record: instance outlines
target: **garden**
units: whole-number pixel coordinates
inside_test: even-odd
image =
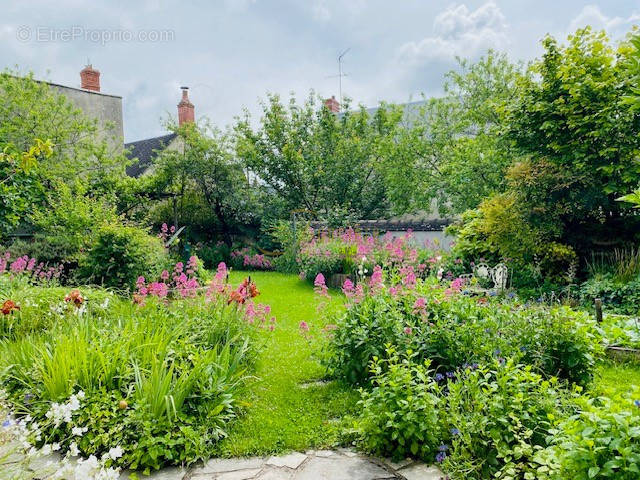
[[[435,466],[450,479],[640,479],[640,249],[638,153],[640,149],[640,37],[633,33],[614,47],[604,33],[585,28],[570,36],[564,45],[547,36],[542,58],[525,68],[494,52],[447,75],[447,95],[424,102],[422,115],[407,127],[402,106],[383,105],[374,113],[348,106],[337,116],[311,97],[302,105],[269,96],[259,123],[243,117],[226,132],[207,124],[172,126],[184,148],[160,152],[151,174],[132,179],[123,174],[126,156],[108,149],[95,123],[31,77],[0,74],[0,144],[0,464],[10,479],[29,479],[38,460],[56,458],[45,478],[92,479],[142,478],[168,467],[192,467],[212,459],[345,449],[399,464],[409,458]],[[412,232],[365,231],[358,222],[424,210],[432,204],[450,221],[451,245],[419,240]]]

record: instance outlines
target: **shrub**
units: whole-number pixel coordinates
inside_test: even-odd
[[[337,326],[328,345],[326,363],[333,374],[355,383],[368,383],[367,366],[374,356],[382,357],[388,343],[401,352],[414,351],[420,361],[427,359],[438,373],[444,374],[470,363],[483,363],[494,358],[514,357],[539,369],[547,376],[555,376],[585,385],[591,378],[596,358],[601,350],[597,333],[588,314],[575,312],[567,308],[525,308],[516,305],[482,301],[456,294],[443,297],[442,290],[433,290],[424,284],[417,291],[393,295],[387,292],[366,296],[362,301],[352,304],[335,322]],[[418,309],[417,300],[423,303]]]
[[[231,251],[230,256],[230,260],[231,264],[234,268],[248,270],[269,270],[273,269],[273,262],[263,254],[258,253],[250,247],[244,247]]]
[[[430,363],[418,364],[412,362],[411,357],[400,359],[395,351],[391,349],[386,352],[388,357],[384,360],[374,357],[371,366],[373,388],[369,391],[361,389],[361,399],[358,404],[360,413],[353,431],[361,448],[370,453],[381,456],[389,456],[397,460],[410,456],[428,459],[432,459],[440,438],[438,408],[440,400],[438,396],[439,390],[435,382],[430,378],[428,368]]]
[[[84,279],[109,287],[131,289],[135,284],[138,277],[149,274],[157,276],[164,266],[168,265],[168,257],[160,240],[150,235],[145,231],[136,227],[113,224],[101,227],[97,233],[96,238],[81,266],[81,275]]]
[[[640,402],[627,397],[616,401],[603,398],[594,398],[583,401],[579,412],[563,422],[555,432],[554,445],[550,450],[547,460],[551,470],[557,470],[556,478],[560,479],[569,478],[577,480],[588,480],[594,478],[613,478],[621,480],[632,480],[640,477],[640,437],[638,433],[638,424],[640,420]]]
[[[579,293],[580,300],[583,305],[592,305],[595,298],[601,298],[605,309],[618,313],[627,314],[637,314],[640,310],[640,276],[627,283],[623,283],[615,280],[613,274],[601,274],[591,278],[581,285]]]
[[[492,367],[469,368],[458,374],[458,378],[447,383],[448,394],[443,398],[442,417],[444,421],[443,430],[449,434],[449,443],[441,456],[437,460],[443,461],[443,469],[455,479],[482,480],[487,478],[510,479],[537,479],[545,469],[536,458],[539,451],[547,446],[547,438],[552,432],[556,419],[562,417],[562,413],[567,407],[555,379],[545,380],[533,371],[531,366],[520,366],[509,360],[504,363],[494,362]]]

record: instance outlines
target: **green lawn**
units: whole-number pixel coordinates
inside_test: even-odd
[[[321,330],[329,321],[317,312],[318,301],[310,284],[300,281],[297,276],[270,272],[232,272],[230,282],[235,285],[248,275],[255,281],[261,293],[256,300],[271,305],[273,313],[277,319],[277,327],[273,333],[264,332],[266,343],[258,358],[255,374],[257,378],[249,382],[243,401],[245,405],[244,414],[229,427],[229,437],[220,443],[219,452],[220,456],[245,456],[332,446],[337,442],[340,428],[340,419],[346,414],[353,413],[358,394],[352,388],[335,382],[302,386],[306,383],[322,380],[325,372],[316,355],[321,347]],[[308,341],[300,334],[299,325],[302,320],[309,323],[314,340]],[[330,309],[342,308],[339,295],[333,295],[329,305]]]
[[[607,362],[599,365],[597,371],[595,381],[593,387],[593,394],[605,396],[612,398],[633,392],[636,387],[640,388],[640,365],[628,363],[612,362]]]

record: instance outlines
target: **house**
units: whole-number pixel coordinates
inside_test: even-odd
[[[101,92],[100,83],[100,72],[88,64],[80,71],[80,87],[72,87],[49,82],[46,82],[52,90],[67,97],[75,107],[79,108],[86,116],[97,120],[101,138],[106,140],[109,146],[115,150],[122,150],[124,141],[122,97],[117,95]]]
[[[127,167],[126,171],[127,175],[137,178],[149,172],[153,164],[154,158],[162,151],[167,149],[171,150],[180,148],[180,141],[177,137],[177,133],[170,133],[164,135],[136,141],[125,144],[129,158],[137,162]],[[195,122],[195,108],[188,95],[188,86],[181,87],[182,93],[182,97],[177,106],[178,110],[178,121],[179,127],[186,122]]]

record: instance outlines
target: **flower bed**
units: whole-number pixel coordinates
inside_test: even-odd
[[[24,437],[35,445],[89,458],[91,470],[124,467],[149,471],[170,464],[190,463],[210,455],[216,442],[226,435],[227,423],[237,415],[237,393],[251,369],[259,331],[273,329],[275,321],[268,306],[254,303],[259,291],[249,280],[233,290],[226,282],[226,267],[221,264],[213,281],[202,295],[182,295],[180,279],[174,301],[162,293],[154,293],[140,282],[138,295],[146,294],[143,301],[131,301],[100,290],[75,289],[53,300],[51,290],[10,283],[4,292],[16,307],[0,315],[21,324],[36,324],[38,317],[48,317],[46,325],[29,336],[17,335],[15,330],[5,333],[0,349],[0,370],[13,420],[24,425]]]
[[[375,265],[394,270],[412,268],[417,276],[425,276],[433,269],[437,262],[437,249],[435,245],[420,246],[414,243],[411,232],[399,237],[393,237],[389,232],[383,236],[362,234],[350,228],[330,231],[323,231],[310,235],[309,239],[302,243],[298,252],[297,261],[301,278],[312,280],[321,272],[327,279],[332,275],[337,274],[348,275],[354,280],[358,274],[361,276],[371,274]]]
[[[598,478],[635,478],[633,465],[640,456],[640,445],[635,428],[640,414],[640,400],[628,396],[616,400],[615,413],[609,413],[608,403],[583,393],[593,376],[595,361],[603,350],[603,331],[590,314],[563,307],[530,306],[505,297],[470,297],[463,294],[465,279],[454,279],[446,288],[432,279],[418,280],[408,271],[389,272],[376,265],[373,278],[343,285],[348,308],[333,319],[335,323],[327,332],[325,361],[332,375],[362,385],[358,413],[346,433],[349,439],[365,451],[398,459],[410,456],[439,463],[451,479],[530,479]],[[314,285],[318,294],[325,295],[320,276]],[[300,328],[308,338],[313,326],[306,324]]]

